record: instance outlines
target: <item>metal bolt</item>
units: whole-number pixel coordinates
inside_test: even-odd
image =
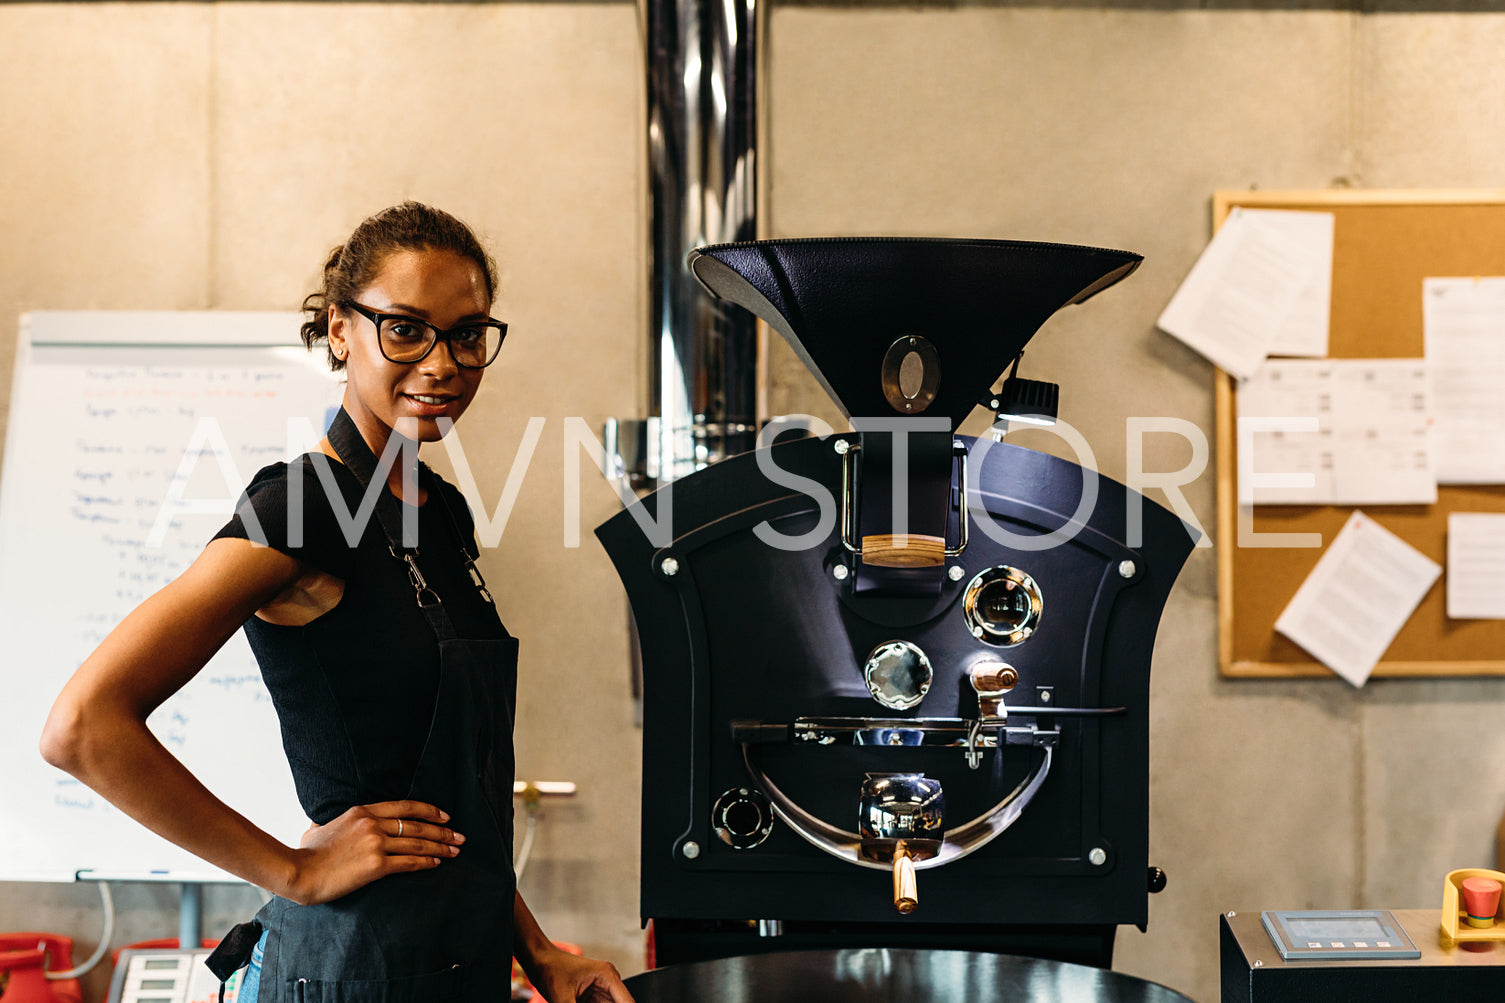
[[[1135,564],[1132,560],[1125,560],[1120,562],[1118,569],[1120,576],[1126,579],[1133,578],[1137,573],[1137,568]]]
[[[832,567],[831,573],[836,581],[843,581],[847,579],[850,573],[848,567],[843,564],[837,564]]]
[[[1089,862],[1096,866],[1101,866],[1107,862],[1107,854],[1105,850],[1099,847],[1094,847],[1088,854]]]
[[[1052,692],[1047,689],[1042,689],[1039,693],[1039,699],[1041,703],[1049,703],[1052,698]]]
[[[1001,401],[997,398],[992,398],[989,405],[992,409],[997,410],[1001,405]]]
[[[844,455],[850,450],[851,446],[850,442],[845,439],[837,439],[834,443],[833,448],[838,455]]]
[[[683,844],[681,852],[686,859],[694,859],[699,856],[701,849],[698,843],[694,841],[688,841]]]
[[[1262,960],[1256,960],[1253,965],[1254,968],[1259,968],[1263,967],[1264,963]]]
[[[678,573],[680,569],[679,561],[672,557],[665,557],[661,563],[660,568],[661,572],[666,576],[672,577]]]
[[[965,575],[965,569],[959,565],[952,565],[947,572],[947,576],[951,581],[956,582],[960,581]]]
[[[1225,914],[1229,918],[1233,918],[1238,914],[1234,911],[1230,911]]]

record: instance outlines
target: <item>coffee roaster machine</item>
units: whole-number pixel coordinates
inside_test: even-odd
[[[701,248],[690,256],[691,271],[715,296],[749,309],[786,338],[852,422],[854,431],[786,438],[683,477],[616,515],[596,530],[627,590],[640,642],[644,685],[640,911],[653,924],[660,964],[809,948],[877,947],[989,951],[1109,966],[1117,926],[1147,923],[1147,896],[1165,883],[1148,858],[1148,700],[1152,647],[1168,594],[1197,534],[1173,514],[1106,477],[1050,454],[956,432],[976,406],[1022,418],[1055,413],[1055,387],[1017,377],[1023,347],[1052,313],[1115,284],[1138,267],[1139,255],[1113,250],[1011,241],[816,239],[750,242]]]

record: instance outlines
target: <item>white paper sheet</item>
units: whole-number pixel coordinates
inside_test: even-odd
[[[1487,513],[1450,513],[1448,521],[1447,556],[1447,617],[1457,619],[1505,619],[1505,514]]]
[[[1361,686],[1442,571],[1439,565],[1356,509],[1277,620],[1274,628],[1354,685]]]
[[[1432,447],[1430,378],[1426,361],[1417,359],[1270,360],[1238,389],[1238,496],[1241,504],[1407,504],[1436,502],[1437,492]]]
[[[1429,278],[1424,280],[1423,302],[1426,357],[1432,369],[1436,420],[1434,434],[1438,480],[1443,483],[1505,483],[1505,392],[1505,277],[1480,278]]]
[[[1326,355],[1334,217],[1329,213],[1235,208],[1203,252],[1159,318],[1157,325],[1241,380],[1250,376],[1276,347],[1284,354]]]
[[[1308,247],[1315,262],[1281,322],[1267,350],[1269,356],[1324,358],[1328,355],[1334,228],[1334,216],[1329,213],[1287,211],[1263,211],[1257,217],[1262,225],[1284,229],[1292,241]]]

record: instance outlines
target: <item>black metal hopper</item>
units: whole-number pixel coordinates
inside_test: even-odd
[[[691,271],[714,295],[745,307],[780,332],[849,418],[904,414],[885,399],[880,376],[886,351],[901,337],[921,335],[938,349],[941,374],[934,398],[922,412],[927,416],[946,415],[955,429],[1046,320],[1063,306],[1079,303],[1131,274],[1143,259],[1136,253],[1080,246],[1003,240],[894,238],[806,238],[717,245],[697,249],[688,256]]]

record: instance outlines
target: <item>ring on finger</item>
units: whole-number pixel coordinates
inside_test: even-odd
[[[404,823],[402,819],[398,819],[398,828],[397,835],[399,838],[403,835],[404,827]]]

